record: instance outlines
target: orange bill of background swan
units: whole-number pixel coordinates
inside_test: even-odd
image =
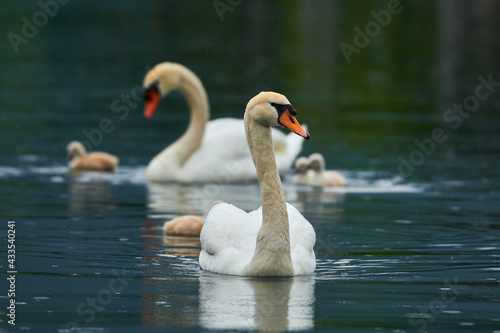
[[[153,85],[145,89],[144,94],[145,106],[144,113],[144,117],[148,119],[150,119],[153,115],[161,99],[161,98],[156,82],[156,84]]]

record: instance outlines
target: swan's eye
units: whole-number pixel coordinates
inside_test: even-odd
[[[158,84],[160,84],[156,81],[148,87],[143,90],[143,100],[146,102],[150,101],[152,98],[151,93],[154,92],[158,92]]]
[[[281,111],[282,110],[284,105],[272,102],[270,103],[277,111]]]
[[[143,95],[143,99],[146,103],[147,102],[151,100],[152,100],[152,96],[154,92],[157,92],[156,86],[155,88],[148,88],[144,90]]]
[[[275,108],[279,115],[280,114],[281,114],[280,110],[279,105],[273,102],[269,103]]]
[[[286,105],[276,103],[272,102],[269,104],[275,108],[280,116],[286,111],[287,107]]]
[[[278,104],[273,102],[269,103],[276,109],[279,115],[280,116],[287,111],[293,116],[296,116],[297,114],[296,110],[294,108],[291,104]]]

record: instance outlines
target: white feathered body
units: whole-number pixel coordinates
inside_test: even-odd
[[[205,131],[200,147],[181,165],[177,163],[175,143],[160,153],[151,161],[146,170],[147,178],[156,181],[199,182],[234,182],[252,180],[256,179],[256,172],[245,135],[243,119],[221,118],[210,121],[206,124]],[[299,153],[302,147],[303,139],[292,133],[287,135],[273,127],[272,133],[277,165],[279,173],[283,176],[290,168],[295,158]]]
[[[256,245],[257,234],[262,224],[262,207],[254,211],[248,213],[230,204],[220,203],[212,207],[207,216],[200,237],[202,250],[199,259],[200,267],[205,270],[219,273],[237,275],[246,275],[248,265],[253,257]],[[312,226],[300,213],[296,208],[287,203],[287,209],[289,218],[290,238],[290,252],[294,271],[294,275],[302,275],[311,274],[316,269],[314,247],[316,236]]]

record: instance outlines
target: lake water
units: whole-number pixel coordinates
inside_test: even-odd
[[[352,2],[338,1],[251,2],[224,1],[226,12],[218,12],[213,2],[98,2],[71,1],[56,8],[52,3],[52,16],[37,14],[43,9],[35,2],[4,3],[0,23],[3,36],[13,32],[27,41],[13,45],[8,36],[1,44],[0,165],[2,276],[15,276],[15,283],[2,277],[0,297],[0,332],[67,332],[244,331],[457,332],[500,332],[500,86],[499,3],[494,1],[466,2],[403,1],[396,8],[393,1]],[[145,179],[144,170],[150,159],[182,133],[189,119],[182,96],[176,93],[163,100],[152,121],[142,119],[143,103],[134,98],[149,67],[166,60],[181,62],[195,71],[204,82],[210,98],[212,117],[242,117],[245,103],[260,90],[282,91],[297,109],[299,122],[307,124],[312,139],[304,143],[302,154],[323,153],[328,167],[344,173],[350,185],[340,190],[293,185],[289,175],[283,181],[287,201],[296,206],[315,228],[317,268],[313,275],[290,278],[250,278],[219,275],[200,271],[197,260],[200,244],[197,238],[164,236],[161,227],[166,220],[186,213],[202,215],[213,201],[223,200],[249,211],[260,206],[259,184],[150,184]],[[68,173],[65,146],[71,140],[87,141],[93,150],[108,151],[120,156],[120,167],[113,173]],[[8,263],[9,227],[15,230],[15,274]],[[39,27],[32,37],[23,35],[23,25],[35,19]],[[9,323],[9,300],[15,299],[15,327]],[[107,117],[114,127],[105,133],[99,125]],[[357,35],[356,27],[370,35],[369,41]],[[7,296],[13,286],[15,297]]]

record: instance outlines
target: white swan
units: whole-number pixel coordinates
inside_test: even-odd
[[[201,248],[199,263],[202,269],[218,273],[249,276],[288,276],[308,274],[312,273],[316,266],[314,253],[315,233],[311,224],[291,205],[286,202],[276,163],[272,142],[273,138],[270,126],[284,126],[308,140],[309,134],[295,119],[296,112],[285,96],[271,92],[262,92],[248,102],[244,119],[246,135],[256,170],[261,192],[262,206],[258,209],[249,213],[227,203],[215,203],[207,214],[200,236]]]
[[[309,156],[309,169],[307,173],[307,184],[314,186],[339,187],[343,187],[347,185],[347,182],[344,176],[338,172],[334,171],[329,171],[325,170],[325,164],[323,156],[318,153],[316,153]]]
[[[246,141],[242,119],[222,118],[208,122],[210,116],[207,94],[199,78],[191,71],[180,64],[165,62],[157,65],[147,73],[143,82],[146,103],[144,114],[146,118],[151,118],[160,100],[173,90],[178,89],[185,97],[189,106],[191,115],[187,129],[181,137],[157,155],[149,164],[146,170],[147,179],[153,181],[198,182],[232,182],[256,179],[256,173],[251,161],[251,157]],[[302,147],[303,140],[292,134],[286,135],[274,128],[273,133],[278,169],[282,176],[288,171]]]
[[[83,144],[77,141],[71,141],[67,146],[67,158],[69,166],[74,170],[87,171],[111,171],[119,164],[119,160],[116,156],[103,152],[95,152],[87,153],[87,152]]]

